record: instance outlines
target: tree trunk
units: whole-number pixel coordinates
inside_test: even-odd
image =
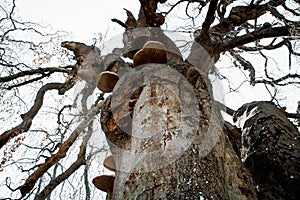
[[[242,129],[241,146],[241,158],[251,173],[254,181],[258,190],[258,195],[259,199],[299,199],[300,193],[300,139],[298,130],[287,118],[273,103],[261,101],[263,102],[254,102],[243,105],[235,114],[234,118]]]
[[[106,111],[101,113],[101,125],[107,137],[117,165],[116,177],[113,194],[108,194],[108,199],[199,199],[200,196],[211,199],[257,199],[255,185],[248,171],[244,166],[232,145],[227,135],[223,131],[219,113],[211,98],[211,88],[207,79],[193,67],[185,63],[171,66],[173,70],[179,71],[192,87],[196,95],[196,102],[191,107],[187,106],[187,110],[177,114],[178,106],[176,98],[157,83],[151,84],[140,89],[137,96],[135,91],[135,96],[138,100],[134,108],[132,121],[122,120],[131,114],[127,106],[130,98],[122,98],[124,102],[117,109],[108,102]],[[185,85],[178,79],[178,93],[181,104],[185,104],[192,96],[187,88],[181,85]],[[175,148],[168,148],[172,142],[176,144],[176,139],[183,140],[192,135],[181,149],[175,149],[178,153],[174,155],[168,152]],[[195,129],[187,133],[176,128],[176,124],[189,123]],[[186,120],[177,116],[185,112],[196,113],[195,104],[199,113]],[[155,132],[156,126],[163,127],[160,131],[148,137],[143,137],[136,135],[148,132]],[[111,99],[129,91],[130,83],[118,92]],[[146,120],[146,113],[152,110],[156,113]],[[141,79],[133,82],[142,85],[147,78],[140,78]],[[166,107],[170,115],[160,112]],[[161,156],[150,153],[156,149]],[[168,138],[164,137],[166,132],[172,132]],[[166,65],[157,65],[161,68],[171,67]],[[169,159],[167,155],[173,155],[175,159]],[[174,92],[175,88],[168,85],[170,89]],[[126,135],[124,130],[132,132]],[[163,95],[170,101],[163,100]],[[164,123],[174,126],[163,126]],[[178,105],[183,111],[184,106]],[[139,73],[135,76],[141,77]]]

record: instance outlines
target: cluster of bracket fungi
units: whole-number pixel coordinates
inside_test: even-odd
[[[133,59],[133,66],[135,67],[145,65],[145,64],[156,63],[162,64],[167,63],[167,57],[166,50],[165,46],[161,43],[157,41],[147,41],[143,48],[139,50],[134,54]],[[114,72],[109,71],[105,71],[100,73],[97,87],[104,92],[112,92],[119,78],[118,74]],[[115,177],[116,176],[110,175],[101,175],[94,178],[92,182],[99,189],[108,193],[112,193]],[[111,155],[105,159],[103,163],[104,167],[112,171],[116,171],[116,166],[112,155]],[[134,105],[129,105],[130,107],[134,107]]]
[[[113,187],[115,178],[115,176],[111,175],[101,175],[96,177],[95,177],[92,182],[97,188],[105,192],[110,193],[113,191]],[[104,167],[110,170],[115,172],[116,171],[116,167],[115,162],[112,155],[110,155],[105,159],[103,163]]]
[[[167,63],[167,58],[166,49],[164,45],[160,42],[156,41],[148,41],[143,47],[143,48],[139,50],[134,54],[133,59],[133,66],[136,67],[145,64],[154,63],[158,63],[162,64]],[[119,75],[115,72],[109,71],[103,71],[105,72],[101,72],[99,76],[99,80],[97,86],[102,92],[108,93],[112,92],[116,84],[119,79]]]
[[[155,41],[147,41],[141,49],[137,50],[133,56],[133,67],[141,66],[147,64],[153,63],[157,63],[162,64],[167,63],[167,56],[166,47],[161,42]],[[98,81],[97,86],[102,92],[107,93],[112,92],[115,86],[119,79],[118,71],[106,69],[106,71],[101,72],[98,77]],[[108,193],[112,193],[115,177],[116,176],[110,175],[102,175],[94,178],[92,182],[99,189]],[[64,42],[61,46],[73,51],[75,55],[77,61],[78,61],[78,57],[82,58],[79,63],[83,68],[83,63],[87,56],[82,56],[77,47],[78,45],[81,48],[88,48],[82,53],[84,54],[88,52],[89,46],[84,46],[84,44],[75,42]],[[104,167],[112,171],[116,171],[116,166],[112,155],[104,159]],[[131,107],[135,107],[132,104]]]
[[[123,69],[115,69],[113,66],[115,61],[119,59],[114,56],[121,54],[113,52],[111,55],[107,55],[104,60],[100,57],[101,52],[96,46],[88,46],[79,42],[71,42],[65,41],[61,46],[73,52],[75,56],[74,58],[79,66],[78,75],[80,77],[90,84],[97,83],[97,88],[104,93],[109,93],[113,92],[115,86],[124,72],[119,72]],[[126,45],[132,47],[124,51],[121,50],[124,57],[129,58],[133,60],[133,67],[136,67],[152,63],[165,64],[170,60],[168,53],[170,51],[169,46],[167,51],[166,46],[161,42],[158,41],[154,38],[150,39],[148,29],[144,29],[142,32],[146,30],[147,34],[146,35],[137,31],[138,36],[132,39],[132,41],[126,41]],[[108,193],[112,193],[114,184],[115,176],[113,175],[101,175],[94,178],[92,182],[100,190]],[[116,22],[125,28],[128,33],[137,26],[137,22],[131,12],[125,9],[128,17],[126,22],[124,23],[116,19],[112,19],[113,22]],[[103,161],[104,167],[112,171],[116,172],[116,164],[112,154]],[[154,26],[157,27],[164,23],[164,18],[161,13],[156,13],[157,24]],[[137,99],[132,99],[128,104],[131,115]],[[167,0],[160,0],[159,3],[165,3]],[[112,55],[112,60],[108,57]],[[179,60],[182,60],[181,56],[179,56]]]

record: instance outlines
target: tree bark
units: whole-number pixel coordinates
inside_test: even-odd
[[[241,146],[241,158],[244,163],[246,168],[249,170],[258,189],[258,195],[259,199],[298,199],[300,194],[300,142],[299,133],[297,129],[288,119],[273,103],[261,101],[263,102],[254,102],[243,105],[236,113],[234,118],[242,129]]]
[[[193,67],[185,63],[184,64],[174,65],[172,67],[182,74],[193,87],[198,100],[197,104],[200,113],[198,123],[192,125],[196,128],[196,136],[190,145],[181,156],[169,164],[158,168],[156,170],[143,172],[141,168],[132,168],[125,177],[122,168],[117,166],[116,177],[114,192],[119,191],[121,186],[122,196],[115,194],[108,194],[108,199],[194,199],[199,199],[200,196],[211,199],[257,199],[254,182],[248,171],[244,166],[234,149],[228,137],[223,131],[219,121],[220,117],[211,97],[210,85],[206,78]],[[131,148],[135,138],[127,134],[119,128],[115,119],[118,119],[118,115],[125,115],[124,111],[111,113],[111,104],[108,102],[106,112],[101,113],[101,124],[110,144],[111,150],[116,160],[116,164],[122,165],[122,160],[126,160],[115,148],[127,150]],[[156,143],[142,142],[139,149],[146,149],[150,146],[157,148],[162,148],[158,145],[164,141],[155,140]],[[145,100],[142,91],[137,103]],[[173,111],[177,104],[169,104],[169,109]],[[126,179],[122,186],[116,181],[121,181],[120,177]],[[159,106],[159,102],[152,102],[153,107]],[[159,93],[155,93],[151,98],[155,97],[160,98]],[[133,117],[133,124],[140,119]],[[153,126],[148,126],[150,133]],[[151,84],[150,88],[157,87]],[[134,112],[143,112],[141,109]],[[168,124],[168,118],[164,121]],[[167,67],[165,64],[160,67]],[[213,137],[208,137],[210,133]],[[165,159],[163,156],[159,159]]]
[[[124,47],[126,55],[130,58],[149,40],[157,40],[163,43],[167,50],[177,56],[169,56],[167,64],[153,65],[138,69],[122,77],[116,85],[121,88],[115,90],[101,114],[101,126],[105,133],[116,164],[116,174],[113,192],[107,194],[107,199],[198,199],[202,196],[206,199],[296,199],[299,194],[299,132],[276,106],[265,102],[253,102],[242,107],[235,113],[234,120],[240,122],[239,127],[223,122],[220,113],[220,108],[213,99],[211,87],[207,78],[208,72],[213,69],[213,64],[219,59],[220,53],[260,39],[265,38],[290,35],[286,26],[258,29],[243,35],[234,37],[225,42],[209,33],[229,31],[251,19],[255,19],[264,14],[271,3],[273,7],[280,5],[285,1],[271,1],[266,4],[233,7],[227,18],[223,19],[219,24],[211,27],[217,7],[217,1],[210,1],[209,10],[199,34],[195,39],[187,62],[183,62],[175,46],[164,37],[156,37],[160,29],[140,29],[127,31],[124,35]],[[154,22],[158,16],[156,12],[158,0],[146,1],[141,1],[141,8],[137,23],[137,28],[156,26]],[[174,73],[169,74],[160,69],[172,69]],[[185,80],[193,87],[192,93],[188,86],[184,86]],[[172,77],[179,72],[183,78]],[[188,125],[185,129],[180,126],[181,122]],[[178,148],[170,148],[173,143],[178,144]],[[164,82],[155,82],[158,78]],[[150,30],[158,32],[153,35]],[[156,151],[160,153],[156,154],[150,154]],[[171,154],[177,151],[181,153]],[[159,75],[155,74],[159,70]]]

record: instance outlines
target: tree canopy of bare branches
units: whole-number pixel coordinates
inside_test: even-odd
[[[299,72],[300,2],[295,0],[245,0],[140,0],[140,13],[132,13],[128,7],[124,10],[127,20],[112,18],[113,25],[124,28],[122,48],[115,48],[105,56],[95,44],[85,44],[78,41],[64,41],[65,32],[55,32],[34,22],[25,22],[17,17],[17,0],[0,4],[0,108],[1,112],[0,155],[0,199],[76,199],[80,196],[85,199],[100,198],[101,190],[107,192],[107,199],[215,199],[298,199],[300,184],[300,144],[299,129],[300,113],[295,108],[293,112],[288,105],[283,105],[278,91],[293,88],[293,102],[299,102],[300,76]],[[262,101],[252,99],[235,111],[224,102],[218,101],[212,76],[228,83],[229,92],[234,92],[246,82],[252,89],[263,85],[269,96]],[[103,158],[109,151],[113,154],[115,176],[100,176]],[[111,87],[111,77],[117,77],[117,85],[112,94],[105,94],[101,90],[104,76],[109,83],[104,87]],[[189,41],[182,37],[184,44],[180,46],[168,36],[168,32],[180,33],[193,39]],[[241,83],[236,83],[235,75],[230,73],[229,68],[233,68],[243,75]],[[286,62],[281,66],[274,65],[282,54],[287,56]],[[158,134],[145,137],[137,134],[154,133],[159,129]],[[229,60],[230,65],[226,69],[224,60]],[[226,122],[224,116],[230,117],[232,121]],[[159,156],[150,153],[156,151],[161,152]],[[104,187],[103,182],[112,184]],[[173,155],[173,151],[181,152]]]

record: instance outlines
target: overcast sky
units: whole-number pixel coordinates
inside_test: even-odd
[[[110,18],[116,18],[125,21],[127,17],[123,8],[129,9],[137,17],[139,9],[139,0],[114,0],[110,1],[98,0],[36,0],[17,0],[17,6],[19,13],[23,20],[36,22],[51,25],[54,30],[66,31],[72,34],[68,40],[72,40],[91,44],[95,35],[101,33],[104,35],[108,32],[106,39],[110,39],[115,36],[123,34],[124,29],[115,23],[111,22]],[[257,88],[249,87],[250,91],[243,94],[239,93],[231,93],[224,96],[232,99],[228,102],[235,110],[244,103],[250,100],[270,100],[270,96],[257,93]],[[284,66],[287,70],[287,58],[288,54],[281,54],[280,60],[273,61],[278,66]],[[230,69],[226,69],[226,73],[233,74],[239,73],[234,78],[244,77],[243,72],[247,77],[248,72],[242,71],[242,72],[235,68]],[[290,109],[295,110],[296,100],[290,97],[285,96],[280,100],[287,101],[285,105],[291,105]],[[216,65],[224,64],[225,59],[221,59]],[[232,64],[225,63],[227,64],[222,67],[232,67]],[[254,59],[249,61],[255,62],[257,58]],[[241,91],[245,91],[246,90],[240,87]],[[293,92],[291,92],[291,96],[294,96]],[[262,84],[258,87],[264,87]],[[282,60],[282,64],[278,62]],[[246,84],[247,88],[250,85]]]
[[[17,0],[17,6],[20,15],[24,20],[37,22],[51,25],[56,30],[63,30],[72,33],[72,39],[78,41],[87,42],[93,38],[95,34],[100,33],[105,34],[107,30],[111,33],[119,34],[123,29],[118,25],[110,21],[111,18],[117,18],[123,21],[125,21],[127,17],[123,8],[126,8],[130,10],[137,16],[140,2],[131,0],[115,0],[111,1],[95,0],[29,0]]]

